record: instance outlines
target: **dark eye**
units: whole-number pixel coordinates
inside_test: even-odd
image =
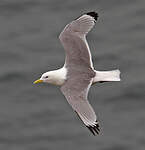
[[[47,78],[48,78],[48,76],[44,77]]]

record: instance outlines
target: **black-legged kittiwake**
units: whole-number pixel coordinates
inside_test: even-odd
[[[62,92],[66,98],[68,102],[72,107],[86,126],[93,134],[94,135],[98,134],[100,132],[99,123],[97,119],[96,115],[93,109],[87,99],[88,92],[92,84],[97,83],[109,81],[120,81],[120,72],[118,69],[110,71],[96,71],[93,66],[90,50],[86,39],[86,36],[91,29],[92,29],[96,22],[98,18],[98,13],[94,12],[89,12],[84,14],[67,25],[66,25],[64,29],[61,33],[59,37],[60,40],[64,48],[66,56],[65,61],[65,63],[63,67],[57,70],[51,71],[49,71],[43,74],[40,79],[37,80],[33,83],[37,83],[44,82],[49,83],[60,86]]]

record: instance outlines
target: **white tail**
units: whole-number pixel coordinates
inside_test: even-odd
[[[95,69],[96,75],[93,80],[93,83],[97,82],[106,81],[120,81],[120,72],[117,68],[117,70],[107,71],[96,71]]]

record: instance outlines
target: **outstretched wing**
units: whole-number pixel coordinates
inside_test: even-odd
[[[89,103],[87,99],[88,92],[90,87],[92,83],[92,80],[88,79],[87,79],[81,75],[74,78],[72,78],[66,81],[66,82],[61,88],[62,93],[63,93],[66,98],[68,102],[72,107],[86,126],[93,134],[94,135],[99,134],[100,129],[99,128],[99,124],[96,117],[95,113],[93,109]]]
[[[83,15],[77,19],[68,24],[61,33],[59,37],[62,44],[64,48],[66,53],[66,57],[65,64],[67,66],[74,65],[78,65],[85,66],[93,68],[92,60],[90,51],[86,38],[87,33],[90,31],[95,24],[96,21],[98,17],[98,14],[95,12],[90,12]]]

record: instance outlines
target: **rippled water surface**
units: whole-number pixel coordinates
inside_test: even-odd
[[[1,0],[0,3],[0,150],[46,150],[67,149],[72,150],[76,149],[81,150],[145,150],[145,55],[145,1],[143,0],[85,0],[68,1],[62,0]],[[109,70],[119,68],[122,72],[121,76],[122,80],[121,82],[97,84],[92,87],[89,94],[90,102],[98,115],[101,125],[101,134],[95,137],[86,129],[68,104],[58,87],[44,84],[37,85],[33,85],[32,82],[39,77],[45,71],[61,67],[64,62],[64,52],[62,47],[58,38],[59,34],[65,25],[82,14],[95,9],[99,14],[99,19],[95,27],[88,35],[88,41],[92,52],[94,65],[97,70]]]

